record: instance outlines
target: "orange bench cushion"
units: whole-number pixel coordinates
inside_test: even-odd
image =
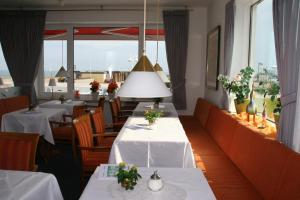
[[[210,109],[212,105],[212,104],[205,100],[201,98],[198,98],[194,112],[194,115],[193,115],[200,123],[202,127],[205,127],[205,125],[207,121]]]

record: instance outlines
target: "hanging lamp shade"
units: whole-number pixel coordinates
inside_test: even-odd
[[[143,55],[130,73],[121,87],[117,94],[117,95],[121,97],[132,98],[161,98],[168,97],[172,95],[170,91],[166,86],[159,76],[154,70],[152,65],[146,55]]]
[[[62,65],[61,67],[55,76],[56,77],[68,77],[68,73]]]
[[[153,68],[154,68],[154,72],[155,70],[156,72],[162,80],[164,83],[169,83],[170,81],[169,79],[164,72],[161,67],[158,63],[156,63]]]

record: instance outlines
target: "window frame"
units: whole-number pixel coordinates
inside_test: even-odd
[[[61,93],[54,92],[54,98],[58,98],[58,96],[63,95],[70,99],[73,95],[74,87],[74,37],[73,32],[74,28],[79,27],[98,27],[96,26],[105,27],[113,27],[134,26],[139,27],[139,33],[142,33],[144,25],[135,23],[117,24],[95,23],[84,24],[80,23],[64,24],[48,24],[46,23],[45,30],[50,29],[66,29],[67,31],[67,68],[72,75],[68,78],[67,85],[67,92],[59,92]],[[51,98],[51,92],[46,92],[44,88],[44,60],[43,56],[40,56],[39,70],[35,84],[36,90],[38,94],[38,99],[47,99]],[[144,41],[143,34],[139,34],[138,39],[138,58],[143,54],[144,45]],[[154,23],[148,23],[146,28],[153,27]],[[41,54],[44,55],[44,48],[42,48]],[[159,27],[163,27],[163,23],[159,23]]]

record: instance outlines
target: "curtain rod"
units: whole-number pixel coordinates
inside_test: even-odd
[[[101,5],[100,7],[96,8],[55,8],[43,8],[31,7],[33,8],[27,7],[13,7],[1,8],[0,10],[22,10],[26,11],[31,10],[40,10],[60,12],[60,11],[64,12],[81,11],[143,11],[143,8],[105,8],[105,7]],[[189,6],[177,6],[179,7],[174,6],[172,7],[164,7],[161,9],[170,10],[176,10],[181,9],[191,11],[193,11],[193,9],[188,7]],[[146,10],[151,10],[155,11],[156,10],[155,7],[150,7],[150,8]]]

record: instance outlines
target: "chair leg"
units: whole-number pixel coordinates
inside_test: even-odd
[[[72,133],[72,145],[73,157],[74,161],[77,161],[77,157],[76,146],[76,140],[75,135],[76,134]]]

